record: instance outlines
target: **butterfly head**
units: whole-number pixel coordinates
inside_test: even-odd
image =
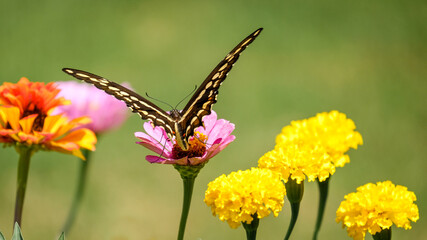
[[[180,120],[181,116],[181,115],[179,111],[180,110],[174,109],[173,109],[170,111],[170,115],[173,119],[177,121]]]

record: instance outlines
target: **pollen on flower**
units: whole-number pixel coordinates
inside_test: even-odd
[[[204,202],[211,207],[213,216],[217,215],[221,221],[227,221],[230,227],[237,228],[241,222],[251,223],[255,214],[259,218],[263,218],[269,215],[271,211],[276,218],[284,205],[284,198],[286,191],[284,184],[280,181],[279,175],[268,169],[251,168],[249,170],[233,172],[228,175],[222,175],[208,184],[208,188],[205,193],[205,197]]]
[[[188,143],[190,148],[186,151],[182,150],[178,144],[176,142],[173,146],[172,152],[173,158],[178,159],[188,156],[189,158],[196,157],[201,157],[205,154],[206,150],[206,144],[207,136],[199,132],[195,132],[194,136],[190,138]]]
[[[344,197],[347,200],[342,201],[336,213],[337,217],[335,222],[342,222],[343,228],[347,226],[347,231],[349,236],[359,240],[364,239],[367,231],[373,235],[379,232],[383,229],[388,229],[394,224],[398,227],[402,227],[405,229],[411,229],[410,221],[416,222],[419,218],[418,206],[413,202],[417,200],[414,192],[408,191],[406,187],[398,185],[394,185],[391,181],[384,181],[376,184],[370,183],[357,188],[357,192],[350,193]]]

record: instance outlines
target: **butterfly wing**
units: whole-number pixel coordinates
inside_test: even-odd
[[[170,138],[174,137],[173,125],[174,127],[173,121],[174,122],[170,115],[145,98],[136,93],[131,90],[120,85],[114,82],[108,80],[100,76],[84,71],[75,69],[67,68],[63,68],[64,72],[78,79],[94,85],[96,87],[104,91],[108,94],[113,96],[118,99],[125,102],[128,107],[132,110],[132,112],[138,113],[143,120],[150,119],[153,125],[161,127],[167,132]]]
[[[218,89],[226,77],[228,72],[232,69],[233,65],[238,59],[240,55],[250,43],[252,43],[262,30],[262,28],[259,28],[242,41],[230,52],[226,56],[212,71],[196,91],[181,113],[182,118],[178,121],[187,140],[194,133],[194,129],[202,125],[202,117],[211,113],[212,105],[217,102]]]

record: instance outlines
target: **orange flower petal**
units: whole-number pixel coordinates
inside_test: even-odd
[[[67,118],[61,115],[61,121],[64,121],[56,131],[55,136],[55,138],[57,138],[67,134],[67,133],[76,128],[76,126],[75,125],[70,123],[71,122],[67,122],[68,120]]]
[[[84,156],[80,150],[81,149],[76,149],[78,150],[74,150],[70,153],[73,155],[83,160],[86,160]]]
[[[56,142],[58,143],[71,142],[78,144],[81,147],[94,151],[95,149],[95,145],[97,141],[96,135],[90,130],[85,128],[83,128],[74,131],[70,133]]]
[[[4,108],[0,107],[0,128],[3,128],[7,126],[7,117],[6,113],[2,110]]]
[[[68,132],[79,127],[87,124],[91,122],[92,121],[90,118],[86,117],[79,117],[81,118],[76,118],[72,120],[67,124],[62,124],[60,129],[58,130],[57,131],[56,137],[58,137],[64,135]]]
[[[76,124],[76,125],[80,126],[91,123],[92,121],[92,119],[88,117],[78,117],[80,118],[76,118],[70,121],[70,123]]]
[[[23,132],[19,132],[17,135],[19,138],[21,143],[22,142],[26,142],[28,144],[38,144],[42,139],[43,138],[39,136],[39,137],[36,136],[31,134],[27,134]]]
[[[21,131],[26,134],[29,134],[31,131],[33,127],[34,120],[36,119],[37,115],[38,114],[33,114],[19,120],[19,123],[21,127]]]
[[[71,154],[83,160],[86,160],[79,148],[79,147],[77,144],[69,142],[64,143],[50,142],[51,146],[50,145],[49,149],[59,152],[69,154]]]
[[[57,132],[61,126],[65,123],[67,119],[66,118],[61,116],[62,115],[55,115],[53,116],[47,116],[45,119],[43,128],[42,132],[49,132],[54,133],[52,132]]]
[[[5,136],[18,133],[19,132],[18,130],[6,129],[0,129],[0,134],[1,136]]]
[[[1,106],[0,109],[6,117],[6,122],[8,122],[12,129],[15,130],[20,130],[19,121],[20,113],[18,108],[17,107],[5,106]]]
[[[86,129],[74,130],[92,121],[87,117],[70,120],[62,115],[50,115],[55,107],[71,103],[63,97],[56,97],[60,91],[55,85],[55,83],[30,82],[27,78],[21,78],[18,83],[3,83],[0,87],[0,142],[19,142],[29,144],[37,144],[46,149],[74,155],[84,159],[80,149],[82,147],[93,150],[95,149],[96,137],[92,131]],[[40,129],[39,126],[35,127],[36,121],[39,125],[39,118],[44,120],[41,131],[35,131]]]
[[[74,150],[79,149],[79,145],[77,143],[69,141],[51,141],[50,144],[51,146],[58,147],[67,151],[70,152]]]
[[[36,111],[40,111],[41,114],[47,115],[50,110],[60,105],[68,104],[66,103],[70,102],[62,97],[56,97],[60,91],[53,82],[47,84],[40,82],[31,82],[26,78],[21,78],[18,83],[14,84],[10,83],[3,83],[0,87],[0,104],[11,105],[15,106],[19,108],[21,113],[24,113],[24,111],[28,111],[32,112]]]

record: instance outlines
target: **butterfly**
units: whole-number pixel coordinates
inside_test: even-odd
[[[169,113],[163,110],[156,105],[140,95],[131,90],[97,75],[85,71],[69,68],[62,68],[64,72],[78,79],[89,83],[122,101],[134,112],[138,114],[144,120],[149,119],[153,127],[156,126],[163,128],[171,140],[175,137],[176,142],[182,150],[187,151],[189,148],[188,140],[194,133],[194,129],[203,125],[202,118],[211,113],[212,105],[217,102],[218,90],[230,70],[241,54],[249,44],[251,44],[264,28],[259,28],[243,40],[232,50],[225,57],[213,70],[198,88],[182,111],[173,108]]]

